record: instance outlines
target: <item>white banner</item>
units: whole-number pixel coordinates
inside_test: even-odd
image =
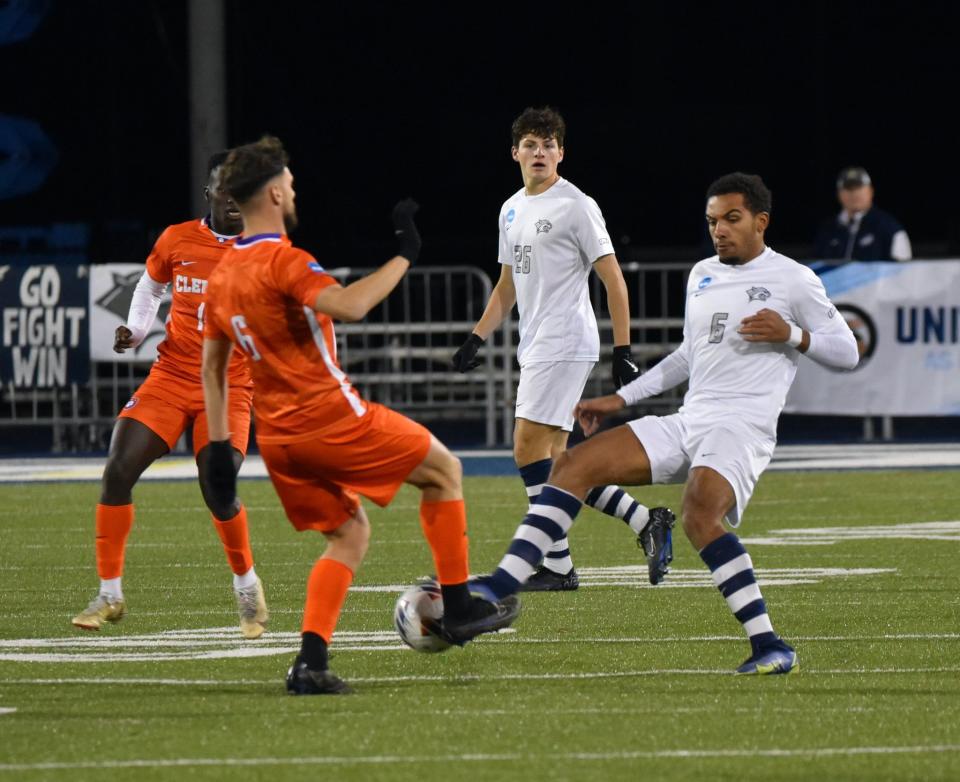
[[[915,416],[960,415],[960,260],[942,261],[916,261],[903,263],[855,262],[836,267],[824,267],[819,272],[826,291],[857,337],[861,355],[860,365],[851,372],[832,371],[802,356],[795,382],[788,396],[784,412],[821,414]]]
[[[169,288],[161,304],[158,314],[143,343],[135,349],[120,354],[113,352],[114,336],[117,327],[126,323],[133,292],[144,270],[144,264],[98,264],[90,266],[89,304],[90,312],[90,358],[94,361],[153,362],[157,356],[157,346],[165,336],[165,319],[170,308],[172,295]]]

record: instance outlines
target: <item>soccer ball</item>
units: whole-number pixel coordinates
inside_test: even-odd
[[[397,600],[394,615],[394,623],[400,637],[408,646],[417,651],[431,653],[443,652],[451,645],[434,632],[436,625],[443,618],[443,602],[440,584],[434,579],[426,579],[408,588]]]

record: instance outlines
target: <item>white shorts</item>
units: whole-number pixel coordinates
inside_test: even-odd
[[[726,479],[734,491],[736,503],[726,517],[731,526],[738,527],[759,478],[771,459],[776,443],[775,438],[758,433],[756,429],[736,420],[710,421],[695,421],[679,413],[663,417],[649,416],[631,421],[628,425],[643,445],[651,464],[652,482],[656,484],[682,483],[686,481],[690,468],[704,466],[713,469]]]
[[[532,363],[522,367],[516,397],[515,417],[551,426],[556,426],[569,432],[573,429],[575,405],[579,402],[586,383],[594,366],[594,362],[586,361],[566,362],[544,362]]]

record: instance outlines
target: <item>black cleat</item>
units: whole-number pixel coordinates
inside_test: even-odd
[[[520,586],[519,591],[532,592],[557,591],[573,591],[579,588],[579,577],[574,567],[564,574],[556,573],[541,565],[537,570],[525,583]]]
[[[348,694],[353,692],[352,688],[329,670],[312,670],[297,656],[287,673],[286,682],[286,688],[289,695]]]
[[[444,640],[453,645],[463,646],[480,634],[494,632],[509,626],[520,614],[520,599],[515,595],[509,595],[498,601],[491,601],[474,594],[472,598],[471,613],[465,618],[455,620],[445,615],[439,622],[438,633]]]
[[[648,566],[649,582],[654,585],[660,583],[669,571],[669,565],[673,560],[672,545],[672,532],[676,519],[675,515],[670,509],[663,507],[650,508],[648,521],[638,536],[637,545],[644,550]]]

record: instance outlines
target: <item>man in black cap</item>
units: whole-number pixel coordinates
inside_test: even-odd
[[[854,260],[909,261],[913,257],[910,241],[904,228],[895,217],[873,206],[874,189],[868,172],[863,167],[848,167],[841,171],[837,180],[838,199],[843,208],[837,216],[823,223],[818,231],[815,243],[814,258],[818,260]]]

